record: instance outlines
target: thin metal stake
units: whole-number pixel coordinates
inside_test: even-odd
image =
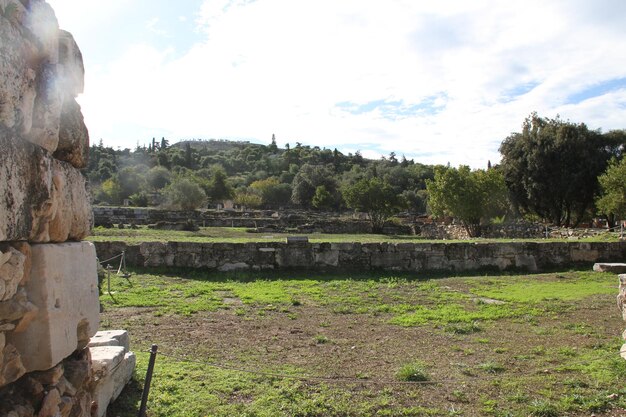
[[[107,266],[107,284],[108,294],[111,295],[111,284],[110,280],[111,272],[111,267],[108,263]]]
[[[153,344],[151,348],[149,361],[144,384],[144,388],[142,394],[141,406],[138,413],[138,417],[145,417],[146,410],[151,381],[158,347],[156,344]]]

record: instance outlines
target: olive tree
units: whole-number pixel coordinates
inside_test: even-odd
[[[435,169],[434,179],[426,181],[428,196],[428,205],[432,214],[436,216],[450,216],[460,221],[471,237],[477,237],[481,235],[481,224],[493,217],[506,212],[508,205],[507,192],[503,176],[496,169],[472,171],[468,166],[461,166],[457,169],[453,168],[439,167]]]

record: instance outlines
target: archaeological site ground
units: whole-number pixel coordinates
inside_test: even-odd
[[[567,206],[564,217],[547,218],[508,201],[505,179],[496,168],[485,170],[428,166],[392,156],[376,161],[319,147],[263,145],[225,141],[188,141],[176,148],[164,138],[134,152],[91,145],[77,96],[85,89],[83,55],[71,34],[60,29],[54,11],[45,0],[0,0],[0,417],[133,417],[147,404],[146,417],[167,417],[554,416],[626,416],[626,263],[625,225],[613,211],[599,219],[592,210],[594,190],[584,193],[592,203]],[[623,152],[626,132],[611,133],[613,140],[594,165],[599,171],[609,165],[607,152]],[[444,205],[446,191],[456,184],[458,213]],[[544,121],[535,114],[533,121],[574,128],[559,119]],[[189,202],[183,187],[201,196],[194,205]],[[578,213],[586,227],[569,228]],[[101,159],[89,165],[89,152]],[[466,211],[466,201],[479,202]],[[437,180],[441,201],[436,205]]]
[[[623,322],[615,305],[616,274],[575,270],[538,274],[493,274],[355,273],[327,274],[298,272],[288,273],[208,273],[201,271],[137,269],[130,278],[112,277],[112,294],[101,294],[104,311],[101,317],[103,328],[128,328],[138,359],[137,376],[113,407],[114,415],[133,416],[140,393],[150,346],[156,342],[160,351],[152,386],[150,411],[154,416],[233,416],[417,416],[430,415],[601,416],[622,415],[626,404],[623,381],[626,365],[619,355]]]

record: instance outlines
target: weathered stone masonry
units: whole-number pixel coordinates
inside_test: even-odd
[[[112,337],[98,343],[110,346],[87,347],[100,326],[95,247],[92,243],[81,241],[91,230],[93,216],[85,181],[79,170],[86,165],[89,145],[88,134],[79,105],[75,99],[82,91],[84,74],[82,56],[71,34],[60,30],[53,9],[43,0],[0,0],[0,416],[17,417],[73,417],[102,416],[116,390],[105,384],[111,379],[109,363],[112,355],[126,372],[122,379],[131,376],[134,357],[128,350],[128,345]]]
[[[99,259],[107,259],[125,251],[128,265],[151,267],[185,267],[220,271],[243,270],[277,270],[290,269],[338,271],[367,271],[380,269],[398,271],[456,271],[486,269],[524,269],[532,271],[583,263],[588,264],[600,261],[612,261],[624,259],[626,252],[626,242],[537,242],[489,243],[352,243],[237,243],[147,242],[136,245],[129,245],[123,242],[95,242]]]

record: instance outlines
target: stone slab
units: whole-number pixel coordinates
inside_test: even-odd
[[[92,341],[98,342],[98,338],[104,340],[108,337],[112,341],[120,343],[118,346],[114,345],[90,347],[92,364],[93,369],[96,382],[94,389],[94,399],[97,404],[96,416],[101,417],[105,416],[108,405],[117,398],[127,383],[131,380],[136,364],[136,357],[133,352],[129,352],[127,347],[128,337],[126,331],[120,330],[115,331],[105,332],[98,332],[99,337],[94,337]]]
[[[91,336],[95,334],[99,326],[99,305],[95,247],[89,242],[56,244],[36,244],[31,246],[32,256],[32,264],[30,278],[25,287],[30,301],[40,310],[23,332],[12,332],[7,334],[7,341],[15,346],[21,355],[24,366],[28,372],[49,369],[76,350],[86,346]]]
[[[593,266],[593,271],[600,272],[608,272],[620,274],[626,273],[626,263],[595,263]]]
[[[94,219],[85,180],[80,171],[67,163],[56,160],[47,152],[41,148],[23,140],[11,130],[0,125],[0,196],[0,214],[0,241],[61,242],[68,240],[81,240],[89,234]]]
[[[127,352],[130,348],[130,342],[128,332],[124,330],[109,330],[107,331],[99,331],[92,337],[88,346],[90,347],[107,346],[120,346],[124,347]]]

